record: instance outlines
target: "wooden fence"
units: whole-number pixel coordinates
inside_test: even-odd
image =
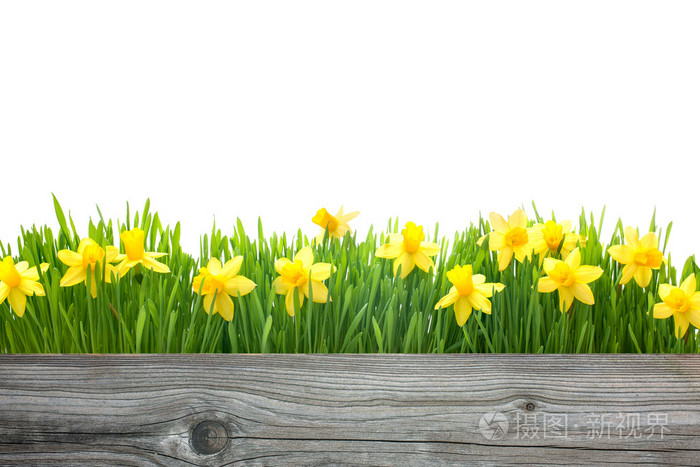
[[[602,463],[700,465],[700,356],[678,355],[237,355],[0,355],[0,465],[56,464],[115,465],[286,465],[364,464],[379,465],[474,464],[598,464]]]

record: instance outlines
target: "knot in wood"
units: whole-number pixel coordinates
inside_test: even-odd
[[[535,404],[532,402],[528,402],[525,406],[526,410],[531,412],[535,410]]]
[[[217,421],[208,420],[201,422],[194,427],[191,434],[191,441],[192,447],[197,454],[208,455],[215,454],[224,449],[228,441],[228,433],[224,425]]]

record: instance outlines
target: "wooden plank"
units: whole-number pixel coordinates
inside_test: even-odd
[[[412,464],[592,464],[609,462],[642,464],[697,465],[700,461],[700,356],[689,355],[234,355],[6,355],[0,357],[0,464],[169,465]]]

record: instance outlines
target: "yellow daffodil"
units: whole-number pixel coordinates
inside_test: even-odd
[[[533,243],[533,253],[539,255],[540,266],[542,265],[545,257],[554,257],[561,246],[560,256],[565,259],[580,241],[580,247],[586,246],[586,239],[584,236],[571,232],[571,221],[567,220],[558,223],[554,220],[550,220],[543,224],[539,223],[534,225],[533,229],[539,230],[542,234]]]
[[[654,318],[660,319],[664,319],[673,315],[676,334],[678,338],[684,337],[691,322],[695,328],[700,329],[700,292],[696,291],[697,287],[695,275],[691,274],[681,283],[680,287],[673,286],[669,284],[661,284],[659,287],[659,295],[663,302],[657,303],[654,307],[653,314]]]
[[[401,278],[405,278],[416,266],[425,272],[429,272],[430,268],[434,268],[434,263],[430,257],[438,254],[440,250],[439,244],[423,241],[425,237],[422,226],[417,226],[412,222],[408,222],[400,234],[389,234],[389,242],[383,245],[376,251],[375,256],[380,258],[391,259],[396,258],[393,264],[393,272],[396,276],[399,266],[401,266]]]
[[[144,231],[139,228],[135,228],[129,231],[124,231],[119,235],[124,245],[126,254],[120,254],[116,256],[115,261],[121,261],[116,267],[122,277],[130,269],[138,264],[142,264],[146,269],[150,269],[159,273],[171,272],[167,265],[154,260],[155,259],[167,255],[167,253],[144,252],[144,239],[145,235]]]
[[[287,258],[280,258],[274,263],[275,269],[280,276],[274,279],[272,285],[276,294],[285,294],[285,304],[288,314],[293,317],[295,315],[294,300],[295,291],[299,299],[299,305],[303,304],[304,297],[309,297],[309,289],[311,288],[313,302],[320,303],[326,303],[328,298],[328,289],[321,281],[328,279],[335,268],[330,263],[314,263],[314,256],[311,247],[304,247],[296,253],[292,262]]]
[[[312,218],[312,222],[320,226],[324,231],[315,238],[316,242],[322,241],[326,230],[327,230],[330,238],[341,238],[347,233],[353,233],[348,225],[348,222],[356,217],[360,212],[354,212],[346,214],[343,213],[343,207],[341,207],[334,217],[324,208],[319,209],[315,216]]]
[[[548,276],[539,279],[538,292],[548,293],[558,290],[560,311],[565,312],[572,305],[575,298],[585,304],[594,305],[594,297],[591,289],[587,284],[596,280],[603,274],[603,269],[597,266],[580,265],[581,257],[579,248],[575,248],[564,261],[552,258],[544,258],[544,269]]]
[[[497,256],[499,271],[505,270],[510,263],[514,254],[517,262],[522,262],[526,257],[530,259],[533,251],[533,244],[541,238],[542,235],[541,230],[527,227],[528,221],[525,213],[522,209],[518,209],[510,215],[507,223],[501,215],[494,212],[490,213],[490,222],[494,230],[488,234],[489,240],[489,249],[492,251],[498,251]]]
[[[480,310],[485,313],[491,314],[491,304],[488,298],[491,297],[494,290],[499,292],[504,289],[504,285],[499,283],[485,283],[485,276],[480,274],[472,275],[472,265],[461,266],[457,265],[454,268],[446,273],[447,277],[453,285],[447,295],[440,299],[434,308],[446,307],[454,304],[454,309],[457,322],[459,326],[463,326],[472,312],[472,309]]]
[[[26,297],[32,295],[45,296],[45,292],[43,286],[38,282],[39,276],[36,266],[29,268],[29,263],[25,261],[21,261],[15,265],[11,257],[7,255],[0,263],[0,305],[7,299],[14,312],[20,317],[24,316],[26,305]],[[46,272],[50,265],[46,263],[40,263],[41,272]]]
[[[651,269],[658,269],[661,265],[663,261],[663,254],[658,249],[658,238],[654,232],[649,232],[640,240],[638,236],[637,230],[631,227],[625,227],[625,237],[626,245],[615,245],[608,248],[608,252],[612,258],[621,264],[625,265],[622,271],[622,277],[619,284],[627,284],[633,276],[635,280],[640,287],[646,287],[649,285],[652,275]]]
[[[193,280],[193,289],[196,293],[204,295],[203,304],[207,313],[211,313],[213,304],[213,312],[218,313],[227,321],[232,321],[234,313],[234,305],[230,296],[243,296],[251,292],[257,286],[254,282],[243,276],[238,275],[243,261],[243,256],[236,256],[225,263],[223,267],[218,259],[214,258],[209,260],[206,267],[200,268],[199,273]]]
[[[97,285],[95,275],[96,270],[99,268],[102,274],[104,266],[104,281],[110,284],[112,272],[116,275],[119,274],[111,264],[102,264],[114,261],[118,254],[118,249],[112,246],[107,246],[105,250],[90,238],[86,238],[80,241],[77,252],[69,250],[60,250],[57,255],[60,260],[66,265],[70,267],[60,281],[60,287],[69,287],[84,281],[87,285],[88,271],[91,273],[91,294],[93,298],[97,298]]]

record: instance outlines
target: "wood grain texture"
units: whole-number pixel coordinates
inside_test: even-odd
[[[0,355],[0,464],[143,465],[314,465],[341,464],[390,465],[539,464],[641,464],[696,465],[700,463],[700,357],[689,355],[237,355]]]

